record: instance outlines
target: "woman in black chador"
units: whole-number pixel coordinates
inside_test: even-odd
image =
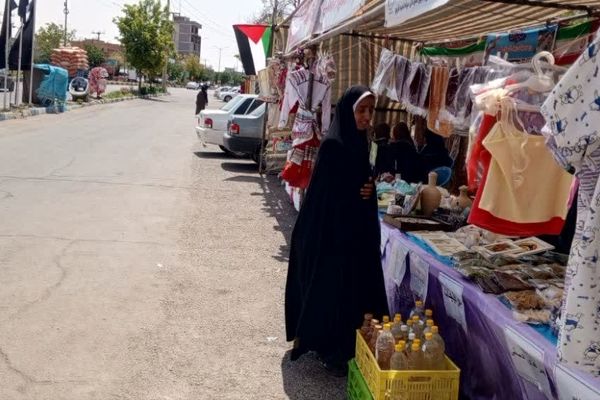
[[[389,314],[384,285],[380,251],[380,232],[377,203],[369,161],[369,148],[367,132],[374,109],[375,97],[366,87],[355,86],[348,89],[336,105],[335,116],[327,136],[320,148],[312,178],[292,235],[291,248],[285,298],[286,326],[287,341],[295,341],[291,359],[295,360],[308,351],[316,351],[327,369],[337,375],[345,373],[348,361],[354,356],[356,329],[360,327],[365,313],[373,313],[378,316]]]

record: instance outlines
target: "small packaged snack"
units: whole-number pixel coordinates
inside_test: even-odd
[[[531,285],[520,279],[514,274],[508,274],[504,272],[496,271],[493,274],[493,278],[497,285],[503,289],[503,291],[515,291],[531,289],[532,287]]]
[[[504,293],[502,296],[509,302],[513,309],[520,310],[542,309],[546,307],[546,303],[542,297],[534,290],[525,290],[523,291],[516,291]]]
[[[557,263],[553,263],[551,264],[544,264],[540,266],[542,267],[546,267],[551,269],[556,277],[564,279],[566,272],[566,267]]]
[[[534,310],[530,309],[530,310],[513,311],[513,315],[516,320],[522,322],[535,325],[542,324],[550,324],[551,322],[552,315],[551,311],[546,309],[538,310]]]
[[[528,274],[531,278],[536,279],[548,280],[557,278],[552,269],[546,266],[538,265],[525,269],[524,272]]]
[[[549,281],[548,280],[536,279],[529,279],[528,282],[530,284],[534,287],[539,290],[543,290],[547,288],[551,285]]]

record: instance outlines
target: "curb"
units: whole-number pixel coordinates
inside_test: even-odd
[[[22,119],[34,116],[46,114],[58,114],[62,112],[58,112],[57,108],[53,106],[51,106],[44,108],[42,107],[30,108],[17,111],[0,113],[0,121],[12,120],[17,119]],[[134,96],[130,96],[113,99],[92,100],[86,103],[68,103],[65,110],[63,112],[67,112],[73,110],[98,105],[109,104],[138,99],[146,99],[166,96],[170,94],[165,94],[150,95]]]

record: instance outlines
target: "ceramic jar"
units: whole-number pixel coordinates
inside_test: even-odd
[[[440,191],[437,187],[437,173],[431,171],[428,176],[428,185],[423,188],[421,192],[421,209],[424,216],[430,217],[436,209],[440,206],[442,195]]]
[[[468,187],[466,186],[460,186],[459,188],[460,194],[457,199],[457,203],[460,208],[464,210],[465,209],[471,207],[473,202],[469,196],[468,195]]]

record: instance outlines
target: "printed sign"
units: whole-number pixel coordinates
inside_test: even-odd
[[[305,40],[310,38],[315,32],[315,29],[319,15],[319,11],[323,0],[306,0],[300,7],[296,13],[292,18],[289,29],[286,50],[288,52],[292,51],[299,44]]]
[[[365,0],[322,0],[320,17],[317,31],[320,32],[324,32],[334,27],[350,18],[365,4]]]
[[[441,286],[443,297],[446,314],[456,320],[462,327],[465,332],[467,332],[467,327],[463,297],[463,285],[442,273],[439,276],[439,281]]]
[[[410,259],[410,286],[411,290],[419,300],[425,301],[427,296],[428,287],[429,269],[429,264],[416,255],[411,254]]]
[[[397,286],[401,285],[406,273],[406,268],[407,256],[409,252],[407,248],[400,242],[396,240],[391,242],[390,253],[389,274]]]
[[[557,25],[548,26],[548,27],[514,31],[509,33],[497,34],[491,34],[487,36],[486,52],[486,56],[493,55],[500,56],[509,61],[527,61],[532,58],[535,54],[543,50],[550,51],[553,47],[557,29]]]
[[[544,364],[544,353],[541,349],[510,327],[505,327],[505,336],[514,366],[520,376],[534,385],[549,398],[553,398],[547,373]]]
[[[450,0],[386,0],[385,9],[385,27],[392,27],[397,26],[406,21],[427,12],[446,4]]]
[[[582,377],[577,375],[576,371],[570,370],[568,367],[558,364],[555,369],[555,374],[558,397],[559,400],[587,400],[600,399],[600,390],[592,385],[593,380],[586,382]]]

